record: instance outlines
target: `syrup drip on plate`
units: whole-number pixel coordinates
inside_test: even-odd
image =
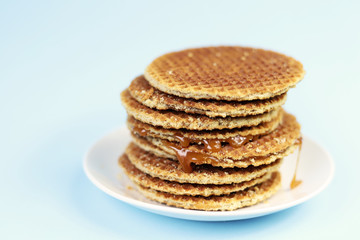
[[[296,179],[296,175],[299,163],[301,150],[302,146],[302,137],[301,137],[297,140],[299,143],[299,145],[296,166],[292,180],[290,186],[291,189],[293,189],[299,186],[302,182],[302,180],[298,180]]]

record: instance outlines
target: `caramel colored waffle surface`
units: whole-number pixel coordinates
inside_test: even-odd
[[[181,97],[199,99],[234,100],[238,101],[258,99],[267,99],[286,92],[290,88],[295,86],[303,77],[305,73],[301,63],[292,58],[276,52],[244,47],[237,47],[211,47],[192,49],[169,53],[159,57],[152,62],[146,69],[144,75],[151,85],[163,92]]]
[[[169,110],[182,111],[188,113],[206,115],[210,117],[228,117],[226,116],[237,117],[262,114],[278,108],[285,103],[286,97],[285,93],[266,100],[241,101],[243,102],[235,101],[200,100],[188,98],[184,98],[162,92],[153,87],[145,80],[143,76],[139,76],[130,83],[129,90],[131,96],[143,104],[151,108],[155,108],[159,110]]]
[[[205,197],[201,196],[176,195],[174,194],[158,191],[138,185],[138,189],[148,198],[168,205],[188,209],[202,210],[209,211],[229,211],[256,204],[269,198],[279,190],[281,186],[281,177],[279,171],[272,174],[271,178],[261,183],[241,191],[236,192],[226,195]]]
[[[169,110],[155,110],[144,105],[135,100],[131,95],[128,90],[122,91],[121,98],[122,102],[128,114],[140,121],[157,126],[161,126],[164,128],[172,128],[177,129],[184,128],[190,130],[202,130],[225,129],[241,128],[247,126],[254,126],[264,122],[268,122],[277,117],[280,113],[280,109],[276,109],[270,112],[259,115],[244,117],[228,117],[224,118],[220,117],[215,118],[211,118],[204,115],[192,114],[186,114],[188,113]]]

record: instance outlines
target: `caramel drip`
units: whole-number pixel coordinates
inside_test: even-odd
[[[179,141],[181,146],[184,147],[188,147],[190,144],[190,139],[180,135],[181,134],[175,134],[174,137]]]
[[[238,148],[242,146],[251,141],[255,141],[260,137],[258,136],[237,136],[224,139],[206,139],[200,140],[192,138],[185,137],[179,134],[175,134],[174,137],[179,141],[181,146],[185,148],[189,146],[191,143],[196,144],[200,144],[204,145],[204,148],[209,152],[217,152],[221,150],[222,148],[222,143],[228,143],[229,146],[233,148]],[[139,127],[133,126],[132,131],[143,137],[148,135],[148,130]]]
[[[194,163],[201,164],[205,162],[209,162],[210,161],[212,163],[220,161],[216,158],[207,154],[192,151],[188,149],[181,146],[182,147],[177,147],[176,145],[169,142],[166,142],[167,147],[168,147],[175,151],[178,160],[183,169],[185,173],[191,173],[193,169],[192,168],[191,163]]]
[[[184,147],[188,147],[191,143],[204,145],[204,148],[209,152],[216,152],[221,151],[222,147],[221,143],[228,143],[230,147],[234,148],[238,148],[242,146],[251,141],[255,141],[260,137],[258,136],[237,136],[224,139],[206,139],[200,140],[192,138],[188,138],[180,135],[181,134],[177,134],[173,136],[179,141],[181,146]]]
[[[261,136],[234,136],[236,137],[231,137],[224,140],[226,142],[233,148],[238,148],[242,146],[251,141],[256,141]]]
[[[148,132],[147,130],[139,127],[134,126],[132,129],[132,130],[141,136],[147,136]]]
[[[184,171],[188,173],[192,172],[192,168],[191,163],[194,163],[198,165],[206,163],[214,164],[219,162],[219,159],[205,153],[201,153],[190,150],[187,148],[192,144],[202,144],[206,152],[214,153],[215,152],[219,152],[222,148],[222,143],[228,143],[228,147],[233,148],[238,148],[242,146],[251,141],[257,140],[260,136],[237,136],[224,139],[202,139],[202,140],[191,138],[185,137],[179,134],[173,136],[180,142],[180,146],[169,141],[164,142],[166,146],[174,151]],[[133,127],[133,131],[143,137],[148,135],[148,131],[142,128],[137,127]],[[258,160],[268,157],[266,156],[261,156],[257,157],[252,157],[253,160]]]
[[[191,173],[193,169],[191,163],[198,165],[204,164],[208,164],[215,165],[215,164],[220,162],[220,160],[208,154],[204,153],[196,152],[192,150],[190,150],[182,146],[179,146],[175,144],[168,141],[166,141],[165,144],[168,148],[172,149],[176,154],[178,160],[184,171],[184,172]],[[265,156],[257,156],[243,159],[243,161],[246,161],[250,159],[253,161],[257,161],[262,160],[270,156],[267,156],[269,155]]]
[[[290,186],[291,189],[293,189],[300,185],[302,182],[302,180],[298,180],[296,179],[296,175],[299,163],[301,149],[302,147],[302,137],[300,137],[297,141],[299,145],[296,166],[292,180]]]
[[[212,139],[208,140],[204,139],[203,141],[202,139],[202,143],[203,143],[206,150],[210,152],[216,152],[220,151],[222,147],[221,145],[221,141],[216,139]]]

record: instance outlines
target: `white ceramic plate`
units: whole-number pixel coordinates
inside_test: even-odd
[[[264,203],[234,211],[218,212],[210,212],[184,209],[172,207],[157,203],[147,199],[140,194],[132,183],[122,171],[118,164],[118,159],[124,150],[130,140],[130,135],[125,127],[112,132],[105,136],[93,145],[89,150],[85,157],[83,166],[87,176],[96,186],[108,194],[122,201],[147,211],[171,217],[194,220],[209,221],[221,221],[245,219],[266,215],[272,213],[297,205],[311,198],[323,190],[330,182],[333,176],[334,170],[333,162],[330,155],[319,145],[307,137],[303,137],[303,143],[297,175],[303,183],[292,191],[289,186],[292,178],[296,163],[297,151],[293,154],[285,158],[281,168],[282,178],[282,189],[274,196]]]

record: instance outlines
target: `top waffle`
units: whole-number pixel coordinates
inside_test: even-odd
[[[240,101],[244,100],[263,99],[270,98],[284,93],[302,79],[305,73],[301,63],[290,57],[275,52],[259,49],[240,47],[210,47],[204,48],[190,49],[163,55],[153,61],[146,69],[144,75],[151,85],[160,90],[167,93],[182,97],[200,99],[235,100]]]

